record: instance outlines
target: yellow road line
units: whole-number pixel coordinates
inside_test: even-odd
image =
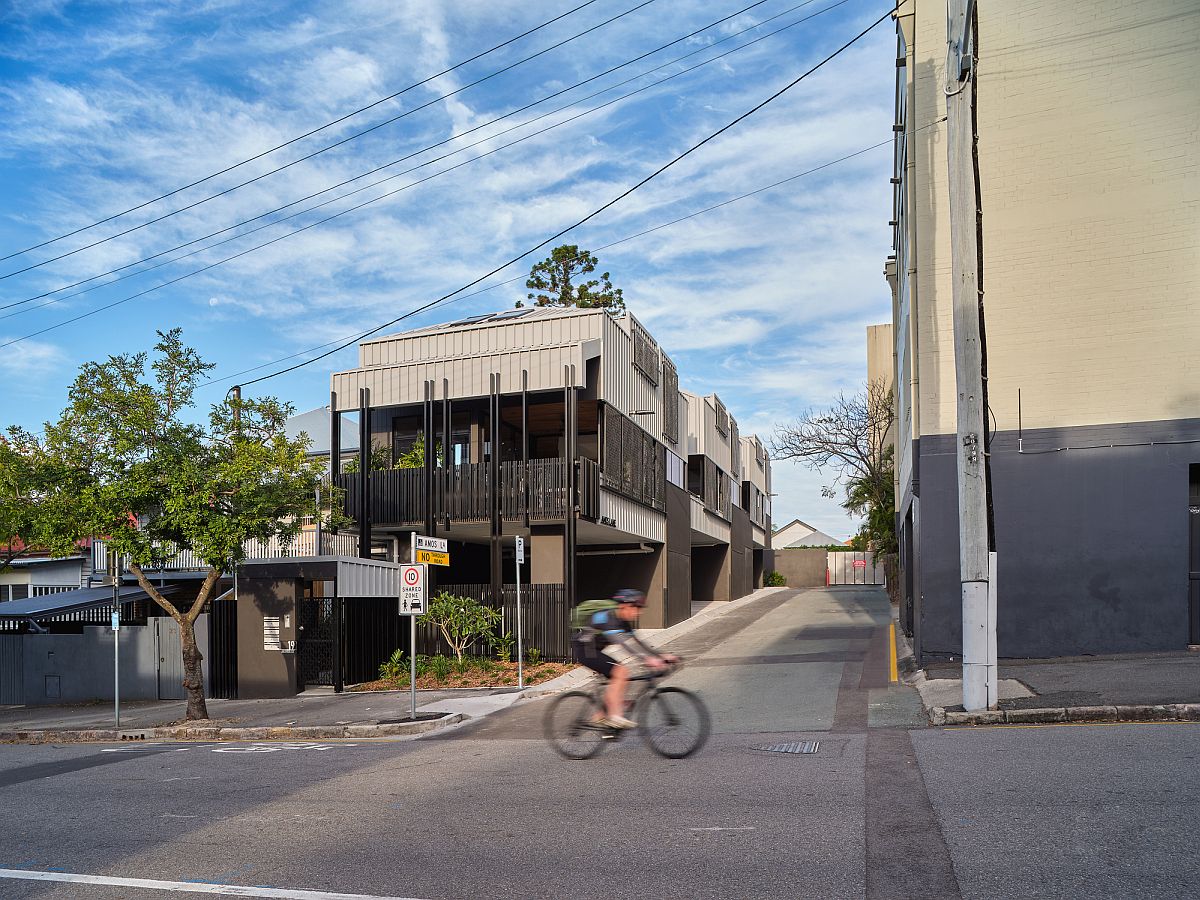
[[[889,665],[889,677],[891,683],[898,683],[898,668],[896,643],[895,622],[892,622],[889,627],[889,648],[890,652]]]

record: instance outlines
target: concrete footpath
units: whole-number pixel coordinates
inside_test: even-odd
[[[909,653],[907,681],[918,690],[932,725],[1028,723],[1079,721],[1200,721],[1200,652],[1128,654],[1040,659],[1000,659],[998,709],[966,712],[962,708],[961,662],[930,662],[921,670],[914,667],[906,641],[900,640],[901,654]]]
[[[139,701],[121,705],[121,728],[114,728],[112,702],[55,706],[0,707],[0,742],[29,743],[108,742],[154,740],[281,740],[304,741],[340,738],[399,737],[420,735],[503,709],[520,700],[538,697],[590,684],[593,674],[579,667],[563,676],[521,691],[515,687],[417,691],[417,720],[412,720],[410,694],[407,690],[374,692],[335,693],[330,689],[309,690],[293,698],[262,700],[206,700],[211,720],[187,723],[182,721],[186,710],[185,701]],[[684,635],[717,618],[739,611],[785,588],[763,588],[737,601],[709,604],[692,617],[669,628],[640,630],[639,634],[650,646],[659,646]]]

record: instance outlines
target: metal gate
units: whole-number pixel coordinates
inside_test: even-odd
[[[334,685],[334,612],[335,606],[333,598],[302,598],[298,605],[298,633],[297,650],[300,685]]]
[[[877,559],[875,553],[856,551],[848,552],[830,551],[827,554],[827,585],[874,585],[881,586],[885,584],[885,574],[881,559]]]
[[[186,699],[187,695],[183,685],[184,678],[179,627],[173,619],[164,616],[153,618],[155,633],[155,647],[157,659],[157,695],[160,700],[171,700]]]
[[[23,647],[24,635],[0,635],[0,705],[24,705],[24,676]]]

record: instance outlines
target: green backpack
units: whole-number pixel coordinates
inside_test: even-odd
[[[584,601],[574,608],[571,615],[571,623],[573,628],[581,630],[591,628],[591,619],[598,612],[615,609],[618,605],[616,601],[611,599],[596,599]]]

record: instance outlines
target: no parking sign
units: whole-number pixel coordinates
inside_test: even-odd
[[[427,593],[427,580],[424,565],[420,564],[401,565],[401,571],[399,605],[399,615],[421,615],[425,612]]]

